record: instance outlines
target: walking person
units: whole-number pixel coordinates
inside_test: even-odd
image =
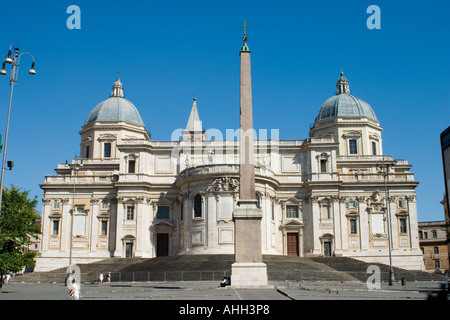
[[[99,283],[102,284],[103,282],[103,275],[101,272],[99,275]]]
[[[107,276],[107,281],[108,283],[111,282],[111,272],[108,272],[106,278]]]
[[[76,279],[75,277],[72,281],[72,288],[68,296],[68,299],[73,300],[80,300],[81,298],[80,286],[79,285],[76,281]]]

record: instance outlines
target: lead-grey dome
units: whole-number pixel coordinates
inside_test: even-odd
[[[95,122],[124,122],[145,127],[144,123],[136,107],[128,100],[123,97],[123,87],[119,79],[114,84],[112,94],[110,98],[100,103],[92,110],[87,119],[85,125]]]
[[[316,122],[319,121],[330,118],[338,117],[343,118],[367,118],[373,120],[378,121],[374,111],[368,103],[351,95],[347,79],[343,76],[343,72],[341,72],[341,76],[337,83],[337,94],[325,101],[321,107],[316,118]]]

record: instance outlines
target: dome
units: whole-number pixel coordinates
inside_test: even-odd
[[[367,118],[373,120],[378,121],[374,112],[370,105],[366,102],[350,94],[349,85],[347,79],[343,76],[343,72],[341,72],[341,76],[336,84],[337,90],[336,95],[325,101],[321,107],[316,118],[316,122],[322,120],[336,117],[345,118]]]
[[[136,107],[128,100],[123,97],[123,88],[119,78],[118,78],[113,87],[113,91],[111,97],[97,105],[90,113],[86,121],[85,125],[95,122],[124,122],[145,127],[144,123]]]

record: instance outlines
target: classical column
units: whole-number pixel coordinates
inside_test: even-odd
[[[122,197],[117,197],[116,200],[117,200],[116,209],[116,243],[114,255],[116,257],[124,257],[125,254],[123,248],[123,243],[122,239],[124,235],[123,230],[124,221],[125,217],[124,200]]]
[[[261,226],[262,210],[257,207],[257,203],[255,191],[253,136],[252,103],[250,58],[250,52],[247,45],[247,36],[244,29],[243,46],[240,52],[240,177],[239,200],[233,214],[235,229],[235,262],[232,266],[231,281],[231,285],[235,287],[264,287],[268,285],[267,272],[266,266],[262,261]],[[244,27],[247,27],[244,21]]]

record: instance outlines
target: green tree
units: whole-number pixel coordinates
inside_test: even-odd
[[[29,191],[21,191],[18,187],[12,186],[10,190],[6,188],[3,189],[2,203],[0,217],[0,275],[4,275],[11,272],[19,272],[25,267],[33,267],[35,263],[36,252],[30,251],[28,248],[31,243],[30,236],[38,237],[41,232],[40,227],[35,223],[39,216],[35,209],[38,202],[36,195],[34,199],[28,199]]]

